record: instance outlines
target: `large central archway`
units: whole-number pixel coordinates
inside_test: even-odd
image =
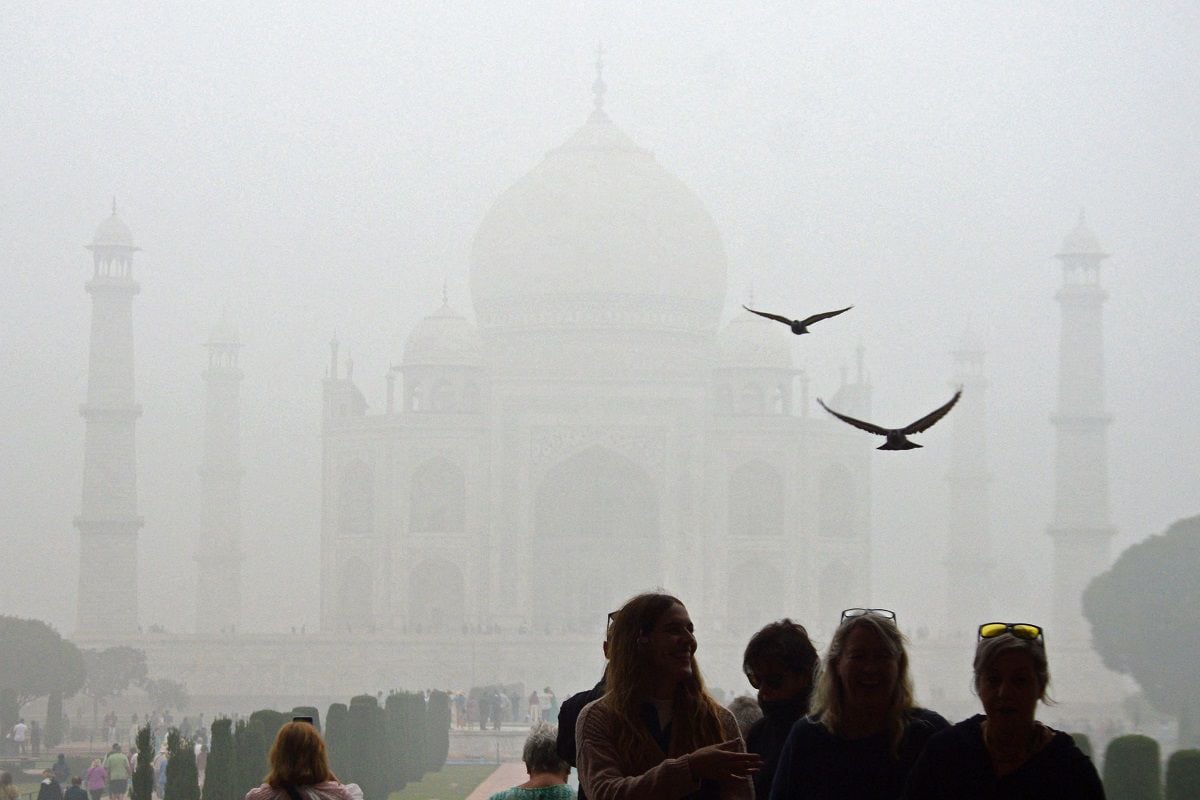
[[[550,468],[537,490],[534,515],[535,533],[530,584],[533,588],[532,619],[536,628],[591,630],[603,630],[605,615],[631,594],[657,586],[662,582],[662,562],[659,500],[649,475],[630,459],[605,448],[592,447]]]

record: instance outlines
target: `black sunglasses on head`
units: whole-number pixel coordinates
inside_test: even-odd
[[[869,615],[875,615],[896,623],[896,613],[890,609],[878,608],[849,608],[842,611],[840,619],[843,623],[848,620]]]

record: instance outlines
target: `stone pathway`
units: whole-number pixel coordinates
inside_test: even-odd
[[[467,796],[466,800],[486,800],[492,793],[521,784],[528,780],[529,776],[524,764],[519,762],[502,762],[472,793]]]

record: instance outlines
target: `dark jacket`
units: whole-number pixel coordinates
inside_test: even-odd
[[[754,723],[746,734],[746,752],[756,753],[763,758],[763,767],[754,777],[755,796],[764,800],[769,796],[771,784],[777,769],[779,757],[785,742],[794,724],[807,713],[811,692],[811,688],[804,690],[800,696],[787,700],[771,701],[759,703],[764,716]]]
[[[892,800],[902,793],[909,772],[931,737],[950,725],[944,718],[932,711],[917,708],[908,713],[898,752],[894,752],[890,736],[884,733],[858,739],[847,739],[835,736],[813,717],[802,718],[794,726],[781,752],[769,800]]]
[[[37,800],[63,800],[62,790],[59,784],[53,779],[46,779],[40,783],[38,793]]]
[[[1102,800],[1105,796],[1101,781],[1090,759],[1079,750],[1070,735],[1056,730],[1051,741],[1033,755],[1018,769],[1002,777],[996,777],[982,737],[983,715],[977,715],[933,736],[909,776],[904,796],[905,800],[1055,800]]]
[[[565,700],[560,707],[558,717],[558,731],[556,744],[558,756],[573,767],[577,766],[576,724],[580,711],[589,703],[603,696],[605,692],[603,677],[592,689],[576,693]],[[578,791],[578,800],[587,800],[581,785]]]

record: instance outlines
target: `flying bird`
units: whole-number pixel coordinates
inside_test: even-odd
[[[847,423],[862,430],[886,437],[886,442],[876,449],[883,450],[905,450],[923,447],[922,445],[909,441],[906,436],[923,432],[931,427],[950,411],[963,394],[961,386],[948,402],[934,411],[903,428],[889,429],[844,415],[831,409],[818,397],[817,402],[830,414]]]
[[[854,307],[852,306],[837,310],[815,314],[802,320],[793,320],[783,316],[752,309],[743,305],[744,309],[756,315],[788,325],[792,333],[798,335],[808,333],[808,326],[814,323],[843,313]]]

